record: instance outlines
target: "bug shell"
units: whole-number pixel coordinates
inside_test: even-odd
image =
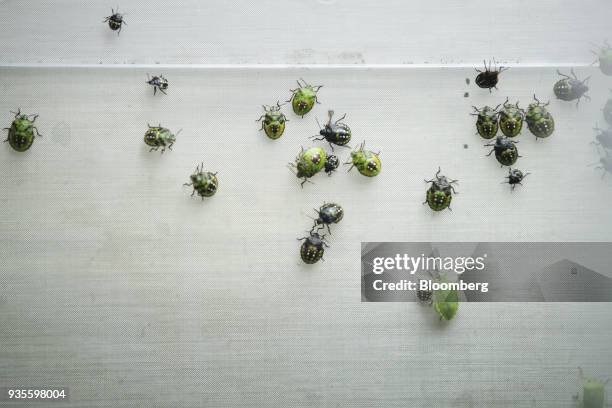
[[[276,106],[264,106],[265,114],[259,119],[262,120],[262,129],[269,138],[275,140],[279,138],[283,135],[286,125],[286,118],[284,114],[280,110],[280,105],[277,104]]]
[[[317,97],[317,93],[322,86],[313,86],[307,83],[302,78],[301,83],[298,79],[298,88],[291,91],[292,95],[288,102],[291,101],[294,113],[303,117],[306,114],[311,111],[314,105],[318,101]]]
[[[588,377],[584,376],[581,369],[579,369],[579,376],[581,384],[581,389],[579,395],[579,408],[603,408],[607,406],[606,397],[606,392],[605,387],[608,381],[602,381],[596,378]]]
[[[598,54],[599,67],[602,73],[608,76],[612,76],[612,48],[607,42],[600,50]]]
[[[315,221],[315,225],[326,225],[338,223],[342,220],[344,213],[343,208],[339,205],[335,203],[326,203],[322,205],[318,211],[318,217]]]
[[[441,320],[449,320],[453,319],[457,312],[459,305],[459,301],[458,294],[456,290],[435,290],[433,297],[434,301],[433,302],[434,309],[439,316]],[[446,282],[446,280],[443,276],[440,280],[440,282]]]
[[[334,155],[328,155],[325,164],[325,168],[324,166],[325,171],[329,176],[339,167],[340,161],[338,157]]]
[[[509,104],[507,100],[504,104],[502,109],[499,114],[499,125],[502,132],[505,136],[510,137],[514,137],[520,134],[522,128],[524,115],[524,111],[518,107],[518,102],[515,104]]]
[[[487,146],[493,146],[493,148],[489,155],[494,152],[496,158],[499,163],[503,165],[510,166],[514,164],[517,160],[519,156],[518,151],[515,145],[516,142],[502,135],[498,135],[495,142],[496,143],[484,145]]]
[[[35,133],[40,137],[34,124],[36,116],[31,117],[18,111],[15,115],[15,117],[8,131],[8,136],[7,140],[9,144],[15,151],[24,152],[28,150],[32,145],[35,137]]]
[[[497,135],[498,129],[498,117],[499,113],[496,108],[492,108],[488,106],[483,107],[485,108],[480,109],[473,107],[476,112],[472,114],[477,116],[476,127],[478,133],[482,138],[487,139],[491,139]]]
[[[440,175],[441,170],[439,168],[438,171],[432,180],[424,180],[428,183],[432,183],[426,193],[426,202],[433,211],[441,211],[447,208],[449,208],[452,200],[452,195],[454,191],[452,184],[456,183],[456,180],[449,180],[446,176]]]
[[[571,74],[572,72],[573,77],[568,76],[557,71],[558,74],[564,77],[556,82],[553,87],[553,90],[557,98],[566,101],[580,100],[583,96],[589,98],[585,94],[589,89],[586,83],[589,78],[581,81],[576,76],[572,69]]]
[[[604,117],[607,123],[612,126],[612,98],[607,100],[606,104],[604,105],[603,112]]]
[[[153,126],[148,125],[148,129],[144,136],[144,141],[147,145],[152,147],[151,151],[156,150],[161,149],[162,154],[167,148],[171,150],[172,146],[176,142],[176,137],[169,129],[165,128],[160,125],[151,127]]]
[[[525,116],[525,121],[527,122],[528,128],[537,138],[547,138],[555,131],[555,125],[554,118],[546,108],[549,103],[543,104],[536,99],[536,102],[532,103],[528,106],[527,112]]]
[[[313,264],[317,262],[323,258],[325,246],[326,245],[324,237],[315,232],[311,232],[309,237],[306,237],[301,245],[300,250],[300,256],[304,263],[309,264]]]
[[[190,177],[191,183],[185,184],[193,186],[193,190],[192,197],[196,192],[202,199],[205,197],[211,197],[217,193],[218,187],[218,182],[217,173],[208,172],[203,170],[203,163],[201,166],[197,167],[194,173]]]
[[[350,171],[354,165],[361,174],[368,177],[375,177],[380,173],[382,164],[380,160],[379,153],[374,153],[371,151],[365,149],[365,141],[355,150],[351,154],[351,161],[346,164],[353,164],[349,170]]]
[[[320,134],[324,140],[326,140],[330,145],[333,148],[332,144],[343,146],[347,144],[351,139],[352,134],[349,126],[342,122],[341,122],[346,115],[345,115],[333,123],[332,118],[334,113],[331,109],[329,112],[328,110],[329,119],[324,128],[320,130]]]
[[[596,142],[594,143],[598,144],[606,149],[612,149],[612,128],[606,129],[608,130],[604,130],[597,128],[594,129],[599,133],[596,136]]]

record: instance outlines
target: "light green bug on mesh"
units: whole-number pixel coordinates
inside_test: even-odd
[[[161,148],[162,155],[166,149],[172,150],[172,146],[176,141],[176,137],[181,131],[180,129],[175,136],[169,129],[162,127],[161,124],[157,126],[153,126],[148,125],[148,129],[144,136],[144,141],[147,145],[151,147],[150,151],[156,151]]]
[[[458,290],[450,289],[452,290],[435,290],[433,294],[433,305],[434,309],[439,316],[441,320],[451,320],[456,315],[459,305]],[[445,276],[441,276],[437,281],[441,283],[449,282],[448,281]]]
[[[325,168],[327,156],[325,150],[319,147],[314,147],[304,150],[303,147],[293,163],[289,163],[289,168],[296,174],[296,178],[302,178],[301,187],[312,177]]]
[[[380,173],[382,166],[380,158],[380,152],[375,153],[365,149],[365,141],[352,152],[351,153],[351,157],[349,161],[344,164],[351,164],[349,171],[355,166],[359,172],[359,173],[367,177],[375,177]]]
[[[580,391],[577,396],[579,408],[602,408],[607,407],[605,387],[609,380],[603,381],[590,377],[585,377],[581,368],[579,368],[579,377],[582,389]]]
[[[303,116],[312,110],[315,103],[318,103],[317,93],[322,86],[323,85],[313,86],[307,83],[304,79],[297,80],[298,88],[290,90],[292,93],[292,97],[286,102],[291,102],[293,110],[297,115]]]
[[[12,112],[15,116],[10,128],[5,128],[8,132],[8,137],[4,142],[9,142],[9,144],[16,152],[25,152],[31,147],[36,136],[42,136],[38,131],[34,123],[38,115],[30,115],[22,114],[20,109],[16,112]]]

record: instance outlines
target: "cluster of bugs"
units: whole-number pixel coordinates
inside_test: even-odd
[[[420,281],[419,286],[415,293],[418,302],[423,305],[432,306],[440,320],[450,320],[454,318],[459,308],[459,296],[457,290],[452,289],[440,290],[420,289]],[[430,278],[421,280],[440,283],[443,282],[448,282],[445,276],[441,275],[438,271],[428,271]]]
[[[325,227],[331,236],[330,225],[339,223],[342,219],[344,215],[344,210],[339,204],[333,203],[325,203],[318,209],[313,209],[317,215],[314,219],[314,223],[310,231],[308,236],[297,239],[303,241],[300,247],[300,256],[303,262],[307,264],[312,264],[316,263],[320,260],[324,260],[323,257],[325,250],[329,246],[326,240],[326,235],[320,233]]]

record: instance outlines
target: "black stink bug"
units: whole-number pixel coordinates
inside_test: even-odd
[[[475,70],[479,73],[476,78],[475,83],[481,88],[489,89],[490,93],[492,88],[497,88],[497,84],[499,79],[499,75],[502,71],[509,69],[500,66],[498,71],[495,67],[491,69],[492,64],[489,61],[489,66],[487,67],[486,61],[483,61],[484,65],[484,71],[477,69]],[[495,65],[495,61],[493,61],[493,65]]]
[[[112,8],[112,13],[109,17],[108,15],[103,22],[108,23],[110,29],[117,32],[118,36],[120,34],[122,27],[123,24],[127,25],[127,24],[123,18],[124,14],[119,13],[118,7],[116,12]]]
[[[199,166],[197,166],[194,172],[190,177],[191,182],[183,184],[186,186],[193,186],[192,198],[195,193],[197,193],[203,201],[204,197],[209,197],[214,196],[218,189],[218,182],[217,173],[208,172],[203,170],[203,163]]]
[[[336,171],[339,166],[340,162],[339,158],[337,156],[333,155],[328,155],[326,160],[324,169],[325,173],[329,176],[335,171]]]
[[[521,181],[531,173],[523,173],[521,170],[517,169],[513,169],[509,168],[509,173],[507,177],[506,176],[507,181],[505,181],[501,184],[510,184],[511,186],[512,191],[515,189],[516,185],[522,185]]]
[[[503,105],[503,109],[499,112],[499,125],[502,132],[505,136],[510,137],[514,137],[520,134],[522,128],[524,116],[524,111],[518,106],[518,102],[515,104],[509,104],[507,98]]]
[[[331,235],[330,225],[340,222],[342,220],[344,213],[343,209],[340,205],[333,203],[325,203],[318,209],[314,209],[318,216],[314,221],[314,225],[312,231],[318,226],[318,230],[322,229],[326,226],[328,231]]]
[[[21,152],[25,152],[31,147],[36,136],[40,137],[42,136],[34,124],[38,116],[39,115],[27,115],[21,113],[20,109],[16,112],[10,112],[15,115],[11,127],[3,129],[8,131],[8,137],[4,142],[8,141],[10,146],[16,151]]]
[[[329,144],[333,152],[333,144],[346,147],[351,138],[351,131],[348,125],[342,122],[341,122],[346,116],[346,114],[334,122],[331,121],[334,114],[334,110],[328,110],[328,121],[320,131],[320,137],[317,135],[310,137],[316,140],[326,140]]]
[[[325,247],[329,247],[325,239],[325,235],[320,235],[316,232],[311,231],[308,237],[299,238],[298,240],[304,240],[300,248],[300,256],[304,263],[309,264],[313,264],[323,259],[324,251]]]
[[[285,128],[285,124],[287,120],[284,114],[280,110],[281,106],[278,100],[276,106],[272,105],[269,106],[263,105],[264,113],[257,121],[263,123],[260,130],[264,130],[265,134],[271,139],[275,140],[281,137],[284,132]]]
[[[313,86],[309,84],[303,79],[297,81],[298,85],[298,88],[291,90],[292,94],[291,98],[286,102],[292,102],[292,106],[294,113],[303,117],[306,114],[311,111],[315,103],[319,103],[318,100],[317,93],[322,86],[323,85]]]
[[[571,68],[571,77],[557,70],[558,75],[562,76],[563,78],[556,82],[553,87],[553,90],[557,98],[566,101],[570,101],[577,100],[576,105],[577,107],[581,98],[584,97],[588,100],[592,99],[585,93],[590,89],[586,84],[590,78],[590,76],[583,80],[579,80],[573,70]]]
[[[156,151],[161,148],[162,155],[166,149],[172,150],[172,147],[176,140],[176,136],[169,129],[162,127],[160,123],[157,127],[153,127],[147,124],[148,128],[144,136],[144,141],[147,145],[151,147],[150,151]],[[177,136],[181,131],[180,129],[177,133]]]
[[[534,102],[529,105],[525,117],[525,121],[527,122],[528,128],[535,137],[536,135],[536,140],[539,138],[547,138],[555,131],[555,123],[553,118],[546,108],[549,104],[549,102],[545,103],[540,102],[534,94]]]
[[[432,183],[426,193],[426,200],[422,204],[428,204],[431,209],[435,211],[441,211],[447,208],[452,211],[450,207],[453,193],[457,193],[452,185],[458,183],[458,180],[452,180],[447,178],[446,176],[440,175],[441,170],[439,167],[434,178],[430,180],[425,180],[426,183]]]
[[[476,108],[478,107],[473,106],[475,113],[470,114],[477,117],[476,126],[478,134],[485,139],[491,139],[497,135],[498,129],[498,116],[499,114],[498,109],[500,105],[495,108],[487,106],[481,109]]]
[[[159,89],[161,93],[168,94],[165,92],[168,88],[168,80],[162,75],[150,77],[147,73],[148,80],[145,82],[154,87],[154,96]]]
[[[495,156],[498,162],[502,165],[510,166],[514,164],[519,157],[518,150],[515,145],[517,142],[506,137],[507,136],[499,135],[494,143],[489,143],[484,146],[493,146],[493,149],[486,155],[489,156],[495,151]]]

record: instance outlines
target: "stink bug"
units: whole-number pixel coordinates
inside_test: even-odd
[[[514,190],[517,185],[522,185],[521,181],[531,173],[523,173],[521,170],[517,169],[513,169],[509,168],[509,172],[507,178],[506,176],[507,181],[506,181],[501,184],[507,184],[511,185],[511,189]]]
[[[499,125],[502,132],[505,136],[510,137],[514,137],[520,134],[522,128],[524,116],[524,111],[518,106],[518,102],[515,104],[509,104],[507,98],[503,105],[503,109],[499,112]]]
[[[172,147],[176,140],[176,136],[169,129],[162,127],[160,123],[157,127],[153,127],[147,124],[148,128],[144,136],[144,141],[147,145],[151,147],[150,151],[156,151],[161,148],[162,155],[166,149],[172,150]],[[181,131],[180,129],[177,133],[177,136]]]
[[[518,150],[515,145],[517,142],[510,139],[503,135],[499,135],[494,143],[489,143],[484,146],[491,146],[494,148],[486,155],[489,156],[495,151],[495,156],[498,162],[502,165],[510,166],[514,164],[519,157]]]
[[[458,183],[458,180],[452,180],[447,178],[446,176],[440,175],[441,171],[439,167],[433,179],[424,181],[427,183],[432,183],[426,193],[426,199],[422,204],[428,204],[431,209],[435,211],[441,211],[447,208],[452,211],[450,207],[453,193],[457,194],[454,188],[453,184]]]
[[[487,106],[481,109],[476,108],[478,107],[473,106],[475,113],[470,114],[477,117],[476,126],[478,134],[485,139],[491,139],[496,136],[498,129],[498,116],[499,114],[498,109],[500,105],[495,108]]]
[[[330,225],[333,224],[338,223],[342,220],[344,213],[343,209],[340,205],[333,203],[325,203],[318,209],[314,209],[318,216],[314,221],[313,231],[317,226],[322,229],[326,226],[328,231],[331,235]]]
[[[607,173],[612,173],[612,157],[608,151],[606,151],[604,155],[600,158],[599,162],[589,165],[592,166],[598,164],[600,165],[596,167],[594,168],[600,170],[601,168],[602,172],[602,179],[604,178]]]
[[[166,91],[168,88],[168,80],[162,75],[150,77],[147,73],[148,80],[145,82],[152,86],[153,86],[154,91],[154,95],[156,94],[157,90],[158,90],[164,94],[167,94]]]
[[[534,94],[534,103],[529,104],[525,118],[526,123],[527,121],[528,128],[536,138],[547,138],[555,131],[555,123],[553,117],[546,108],[549,104],[549,102],[545,103],[541,103]]]
[[[459,305],[459,297],[456,289],[440,289],[433,292],[433,303],[434,309],[440,318],[440,320],[451,320],[456,315]],[[445,277],[441,277],[438,283],[444,283],[448,282]]]
[[[612,76],[612,48],[608,42],[604,40],[604,45],[600,48],[599,52],[591,51],[597,56],[597,60],[599,63],[599,67],[602,73],[608,76]]]
[[[10,146],[16,151],[21,152],[25,152],[31,147],[36,136],[40,137],[43,136],[39,133],[37,128],[34,123],[39,115],[30,115],[22,114],[20,109],[16,112],[10,112],[14,115],[14,119],[10,127],[3,129],[8,131],[8,137],[4,142],[8,141]]]
[[[500,66],[498,71],[495,67],[491,69],[492,64],[489,61],[489,66],[487,67],[486,61],[483,61],[484,65],[484,71],[477,69],[475,70],[479,73],[475,79],[475,83],[481,88],[489,89],[490,93],[492,88],[497,89],[497,84],[499,80],[499,75],[502,71],[509,69]],[[493,61],[494,66],[496,61]]]
[[[277,102],[276,106],[270,105],[271,106],[262,105],[265,112],[257,121],[262,123],[260,130],[264,130],[265,134],[271,139],[275,140],[281,137],[284,132],[285,128],[285,124],[287,120],[284,114],[280,111],[281,105]]]
[[[381,169],[380,152],[376,153],[365,149],[365,140],[358,148],[351,153],[351,159],[344,164],[352,164],[348,171],[352,170],[354,166],[361,174],[367,177],[375,177],[380,173]]]
[[[112,8],[112,13],[109,17],[108,15],[103,22],[108,23],[109,28],[114,31],[117,31],[118,36],[119,35],[122,29],[123,24],[127,25],[127,24],[123,17],[126,14],[123,14],[119,13],[118,7],[116,12]]]
[[[309,84],[304,80],[302,79],[297,81],[298,84],[298,88],[291,90],[292,94],[291,98],[286,102],[292,102],[292,106],[294,113],[303,117],[306,114],[311,111],[315,103],[319,103],[317,93],[323,85],[313,86]]]
[[[309,264],[313,264],[323,259],[325,247],[329,247],[325,239],[325,235],[319,235],[317,232],[311,231],[308,237],[299,238],[298,240],[305,241],[301,244],[300,251],[300,256],[304,263]]]
[[[303,186],[312,177],[325,167],[326,159],[326,153],[321,147],[313,147],[306,150],[306,151],[302,148],[294,163],[289,163],[289,168],[295,173],[297,178],[303,179],[301,186]]]
[[[563,78],[556,82],[553,87],[553,90],[557,98],[566,101],[570,101],[577,100],[576,106],[578,106],[581,98],[584,97],[590,101],[590,97],[586,93],[589,89],[586,84],[590,78],[590,76],[583,80],[579,80],[572,68],[571,73],[571,77],[557,70],[558,75],[562,76]]]
[[[217,173],[208,172],[203,170],[203,163],[199,166],[197,166],[194,172],[190,177],[190,183],[185,183],[184,185],[193,187],[192,197],[197,193],[203,200],[205,196],[206,197],[212,197],[217,192],[218,188],[218,182]]]
[[[605,387],[609,380],[609,379],[604,382],[598,379],[589,377],[585,377],[581,368],[579,368],[579,378],[582,388],[578,394],[579,408],[605,408],[607,405]]]
[[[346,117],[346,114],[334,122],[331,121],[334,114],[334,110],[328,110],[328,116],[329,118],[327,124],[320,131],[320,138],[319,135],[311,136],[316,140],[326,140],[329,144],[333,152],[333,144],[344,146],[351,140],[351,132],[350,127],[341,121]]]
[[[324,169],[326,174],[329,176],[335,171],[336,171],[339,166],[340,162],[337,156],[333,155],[328,155],[326,160]]]
[[[597,133],[596,137],[596,141],[591,143],[593,143],[601,146],[605,149],[612,150],[612,127],[607,130],[603,130],[595,126],[594,130],[599,133]]]

